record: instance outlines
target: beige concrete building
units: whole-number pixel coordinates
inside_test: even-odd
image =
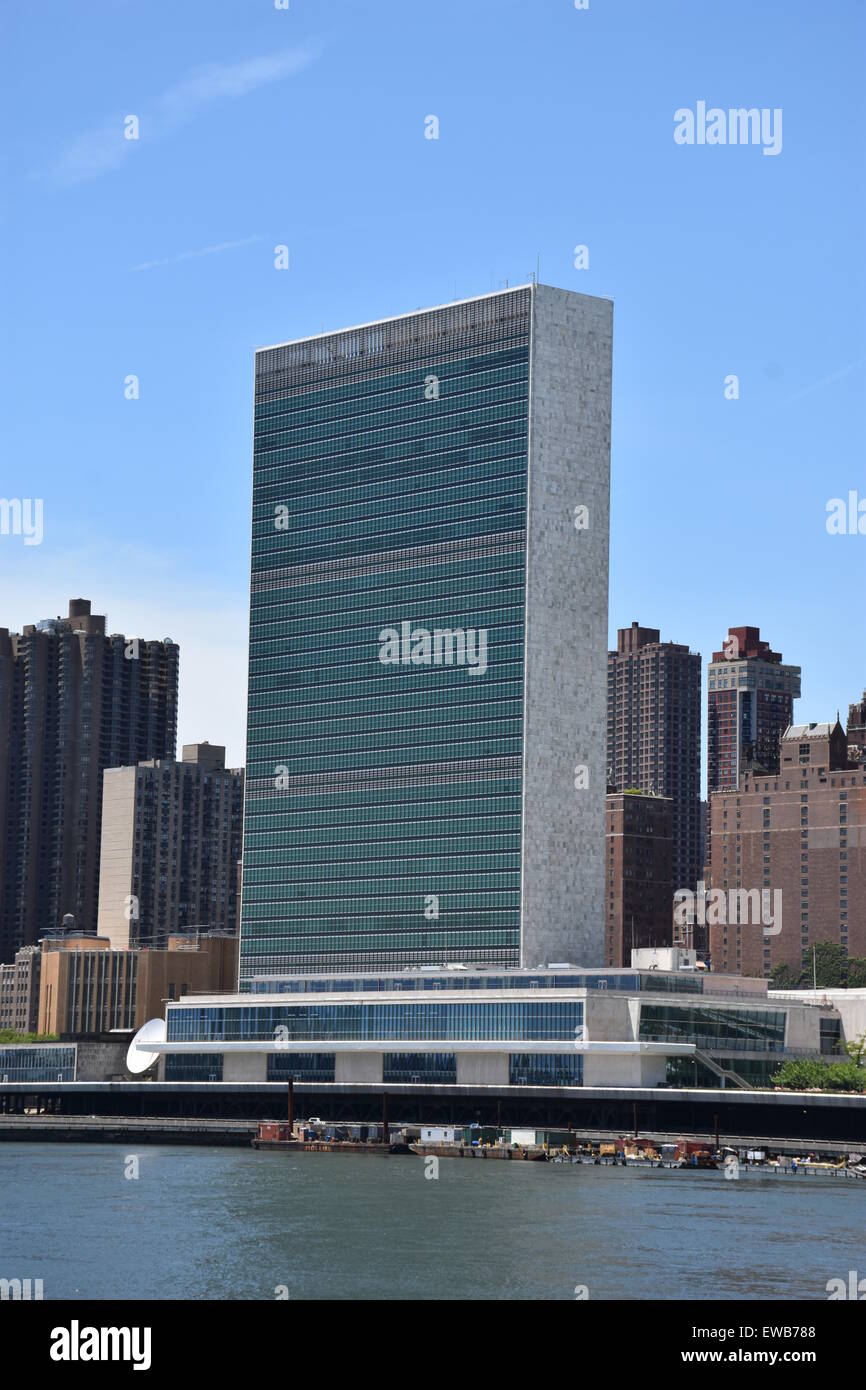
[[[104,777],[100,889],[97,931],[116,948],[137,945],[164,949],[171,934],[198,929],[236,931],[238,923],[237,863],[241,856],[244,770],[226,770],[224,747],[204,743],[183,746],[182,760],[151,760],[128,767],[110,769]]]
[[[238,982],[238,938],[232,934],[216,933],[195,938],[186,935],[170,937],[167,950],[114,949],[109,939],[89,937],[46,939],[43,943],[42,975],[39,1001],[38,1030],[63,1036],[105,1034],[118,1029],[138,1029],[150,1018],[163,1015],[166,1001],[220,989],[234,990]]]

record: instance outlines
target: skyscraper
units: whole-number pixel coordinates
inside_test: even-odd
[[[571,959],[590,965],[603,960],[604,708],[607,597],[612,306],[609,302],[534,284],[262,350],[257,353],[247,767],[243,864],[241,985],[257,974],[462,961],[512,965]]]
[[[800,696],[800,667],[782,664],[782,654],[772,651],[756,627],[731,627],[721,651],[714,652],[708,673],[708,791],[736,788],[744,764],[756,764],[771,774],[779,772],[779,743],[782,735],[793,721],[793,701]]]
[[[17,949],[60,927],[65,915],[73,916],[76,930],[93,933],[96,927],[103,769],[153,756],[173,756],[176,736],[178,648],[170,639],[152,642],[105,632],[105,617],[91,614],[89,599],[71,599],[68,616],[26,626],[20,635],[0,628],[0,961],[11,961]]]
[[[630,628],[617,630],[617,649],[608,653],[607,736],[607,764],[609,785],[621,792],[635,790],[670,799],[673,842],[673,889],[686,888],[693,892],[701,869],[700,797],[701,689],[701,657],[685,645],[660,641],[660,630],[642,627],[634,621]]]
[[[237,931],[237,866],[241,851],[244,770],[225,769],[225,747],[203,743],[183,746],[182,761],[154,759],[131,766],[105,770],[104,777],[98,932],[115,946],[142,945],[164,949],[170,935],[200,927],[213,930]]]

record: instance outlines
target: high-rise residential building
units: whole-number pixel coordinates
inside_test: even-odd
[[[668,946],[672,943],[673,871],[673,833],[672,802],[669,798],[634,792],[617,792],[606,795],[606,965],[617,968],[630,965],[632,949]]]
[[[779,772],[770,775],[755,768],[742,772],[739,788],[727,788],[712,794],[712,893],[722,892],[705,906],[713,970],[768,978],[773,968],[784,963],[797,973],[810,959],[810,947],[827,941],[840,945],[847,956],[866,957],[866,768],[849,764],[846,733],[838,722],[796,725],[786,730],[780,741]]]
[[[848,751],[849,761],[856,764],[862,763],[866,765],[866,690],[864,690],[862,699],[849,705],[847,728]]]
[[[96,928],[103,770],[145,758],[175,756],[179,647],[168,638],[158,642],[106,633],[105,617],[91,614],[89,599],[70,600],[68,617],[45,620],[15,633],[0,628],[0,961],[11,961],[17,949],[58,928],[70,914],[78,930],[93,933]]]
[[[148,760],[133,766],[106,770],[104,784],[98,933],[117,947],[140,944],[164,949],[170,935],[199,928],[237,931],[237,864],[241,854],[244,771],[225,769],[225,747],[203,743],[183,746],[182,759]]]
[[[540,285],[531,285],[261,350],[257,353],[246,803],[243,864],[241,984],[261,974],[465,961],[510,966],[568,959],[600,963],[604,953],[604,667],[607,602],[612,304]]]
[[[714,652],[708,671],[708,791],[735,788],[746,765],[755,763],[771,774],[779,771],[779,739],[793,721],[793,701],[800,696],[801,667],[782,664],[782,656],[761,639],[759,628],[747,627],[730,628],[721,651]]]
[[[660,630],[634,624],[617,632],[617,649],[608,653],[607,684],[607,773],[609,786],[623,792],[633,790],[670,799],[673,842],[673,875],[675,888],[695,889],[701,868],[700,793],[701,699],[701,656],[684,645],[660,640]]]
[[[700,803],[699,822],[699,865],[703,876],[703,870],[708,861],[708,849],[707,845],[709,804],[707,799],[702,799]]]

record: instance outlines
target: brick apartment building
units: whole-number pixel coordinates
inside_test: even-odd
[[[745,762],[755,761],[772,773],[779,770],[779,741],[782,734],[793,722],[793,701],[800,696],[800,667],[783,664],[781,654],[770,649],[769,644],[761,639],[759,628],[745,627],[730,628],[722,650],[714,652],[708,671],[708,792],[737,786]]]
[[[635,790],[670,801],[672,848],[672,880],[675,886],[694,890],[703,863],[700,820],[701,654],[690,652],[688,646],[660,641],[660,630],[640,627],[636,622],[617,633],[617,649],[608,653],[607,742],[608,785],[619,792]]]
[[[849,761],[847,736],[838,719],[834,723],[789,726],[780,740],[779,771],[771,774],[754,765],[742,774],[739,788],[728,788],[711,794],[712,889],[752,891],[754,903],[765,889],[781,906],[781,927],[779,934],[755,920],[738,924],[730,920],[708,925],[712,966],[715,971],[768,977],[774,967],[784,962],[797,972],[809,959],[809,947],[822,942],[838,943],[848,956],[866,956],[866,763],[856,766]]]
[[[57,930],[69,914],[80,932],[96,931],[103,782],[103,770],[155,757],[175,756],[179,648],[169,639],[151,641],[106,633],[106,617],[92,614],[90,600],[73,598],[66,618],[45,619],[14,634],[0,627],[0,962],[11,962],[20,946],[36,944],[43,935]]]
[[[634,792],[610,792],[606,799],[606,902],[605,961],[611,968],[631,965],[631,949],[671,945],[672,935],[673,871],[673,811],[671,799]]]
[[[244,783],[244,769],[225,769],[225,747],[205,742],[183,746],[182,760],[166,759],[141,762],[135,766],[109,769],[105,774],[97,932],[118,947],[144,945],[164,949],[171,935],[199,926],[231,932],[238,930],[238,862],[241,856]]]
[[[864,691],[862,699],[849,705],[847,728],[849,762],[857,763],[866,763],[866,691]]]

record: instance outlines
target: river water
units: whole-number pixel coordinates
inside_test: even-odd
[[[0,1143],[0,1278],[42,1278],[45,1299],[105,1298],[238,1299],[522,1299],[627,1298],[826,1299],[826,1281],[866,1269],[866,1183],[744,1178],[728,1182],[718,1173],[442,1159],[435,1179],[422,1158],[272,1153],[238,1148]]]

